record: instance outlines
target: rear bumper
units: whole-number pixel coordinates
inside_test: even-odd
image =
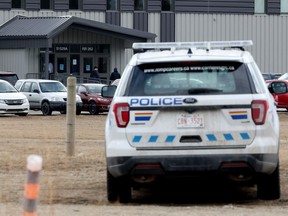
[[[227,173],[241,171],[249,172],[251,175],[258,174],[270,174],[274,171],[278,164],[278,154],[252,154],[250,155],[214,155],[180,156],[169,156],[137,157],[113,157],[107,158],[107,164],[109,172],[115,177],[127,175],[169,175],[175,176],[183,174],[192,176],[200,173]]]

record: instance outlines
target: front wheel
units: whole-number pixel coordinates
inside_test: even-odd
[[[91,101],[89,104],[89,112],[91,115],[95,115],[99,113],[96,102],[95,101]]]
[[[272,200],[279,199],[281,194],[280,189],[280,179],[279,166],[279,162],[278,165],[274,172],[272,174],[268,175],[263,175],[259,178],[257,186],[257,196],[259,199],[268,200]]]
[[[48,102],[44,102],[42,105],[42,108],[41,109],[44,116],[51,115],[52,113],[52,108],[51,110],[50,106]]]

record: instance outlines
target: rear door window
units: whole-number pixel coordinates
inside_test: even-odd
[[[126,95],[131,96],[141,96],[176,95],[203,95],[236,94],[252,94],[252,88],[249,81],[248,70],[245,64],[238,62],[229,62],[225,61],[221,62],[205,62],[186,62],[164,63],[143,64],[134,67],[133,74],[129,84],[130,88],[127,90]]]

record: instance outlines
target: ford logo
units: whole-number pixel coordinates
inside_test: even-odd
[[[197,99],[193,98],[186,98],[182,101],[185,103],[187,103],[192,104],[197,102]]]

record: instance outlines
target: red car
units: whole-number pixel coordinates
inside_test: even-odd
[[[270,92],[273,96],[275,100],[276,103],[277,101],[277,108],[286,108],[287,112],[288,110],[288,80],[266,80],[267,85]]]
[[[109,111],[110,104],[112,100],[112,98],[106,98],[101,96],[101,90],[103,86],[107,86],[105,84],[89,83],[83,83],[81,84],[77,84],[76,89],[77,94],[81,97],[83,103],[82,110],[83,111],[89,111],[90,114],[95,115],[100,113]]]

